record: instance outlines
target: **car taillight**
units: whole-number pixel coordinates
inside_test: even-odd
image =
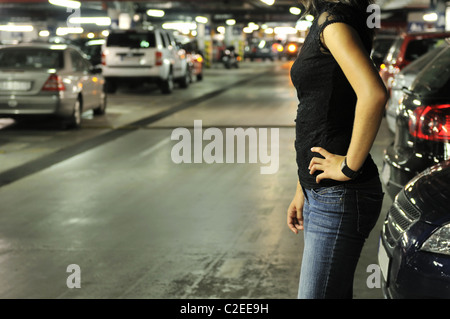
[[[106,65],[106,54],[103,52],[102,51],[101,58],[101,63],[102,65]]]
[[[411,135],[417,138],[427,140],[445,142],[450,141],[450,104],[422,106],[415,109],[409,121],[409,130]]]
[[[44,91],[57,91],[55,92],[64,91],[65,89],[65,87],[62,81],[61,77],[55,74],[51,74],[43,86],[41,90]]]
[[[297,50],[297,46],[293,44],[292,44],[288,46],[288,51],[292,53],[296,51]]]
[[[162,53],[163,52],[157,51],[156,54],[156,61],[155,65],[157,66],[161,66],[163,64]]]

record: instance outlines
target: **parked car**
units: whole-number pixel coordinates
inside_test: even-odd
[[[445,44],[445,46],[434,58],[418,75],[409,89],[404,89],[404,94],[399,113],[396,119],[396,130],[394,142],[385,150],[384,163],[381,175],[390,196],[394,197],[411,178],[428,167],[450,158],[450,44]]]
[[[445,46],[438,46],[438,47],[430,51],[413,62],[407,66],[399,73],[395,75],[392,84],[390,97],[387,103],[386,110],[386,119],[388,127],[391,132],[395,133],[396,127],[396,118],[399,113],[404,93],[403,92],[403,88],[409,89],[411,85],[417,76],[427,65],[429,63],[434,60],[434,59]]]
[[[106,109],[106,95],[103,89],[104,79],[100,73],[101,69],[95,69],[77,48],[64,44],[42,44],[20,44],[0,48],[0,115],[15,118],[19,118],[27,116],[50,116],[58,118],[65,126],[79,127],[81,123],[81,116],[84,111],[93,109],[95,114],[104,114]]]
[[[244,58],[247,58],[253,61],[256,59],[261,59],[264,61],[267,59],[273,61],[277,58],[279,53],[278,50],[279,42],[273,40],[257,39],[253,39],[245,49]]]
[[[191,83],[195,77],[197,81],[201,81],[203,78],[203,74],[204,58],[202,53],[199,49],[196,41],[192,41],[184,44],[182,46],[186,53],[186,57],[190,73],[190,77]]]
[[[115,30],[110,33],[102,49],[102,56],[103,74],[106,81],[105,85],[107,92],[114,93],[119,85],[123,84],[132,85],[137,85],[149,82],[156,82],[160,87],[162,92],[166,94],[172,93],[175,81],[179,83],[180,87],[187,88],[189,84],[189,71],[185,51],[178,47],[172,34],[161,29],[154,30]]]
[[[404,67],[444,41],[445,38],[450,37],[450,32],[441,32],[437,33],[431,32],[426,32],[424,33],[406,33],[399,35],[390,48],[383,62],[380,67],[380,75],[389,91],[390,91],[394,75],[398,74]]]
[[[301,44],[296,41],[288,41],[283,44],[280,44],[281,48],[283,48],[282,52],[280,52],[281,57],[284,57],[288,59],[296,59],[299,53],[301,48]]]
[[[450,161],[448,160],[427,169],[409,182],[398,194],[386,217],[381,233],[378,256],[378,260],[382,275],[382,286],[385,297],[397,299],[404,298],[412,299],[417,298],[450,299],[450,293]]]
[[[87,56],[89,60],[94,66],[101,65],[102,61],[102,46],[105,44],[106,40],[104,39],[92,39],[90,40],[85,42],[81,48],[80,48]]]
[[[383,62],[396,37],[396,35],[392,34],[380,34],[375,37],[375,38],[373,42],[373,47],[371,52],[371,56],[372,60],[377,68],[379,68]]]

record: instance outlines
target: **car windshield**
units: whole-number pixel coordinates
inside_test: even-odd
[[[405,55],[405,60],[409,61],[413,61],[424,54],[428,52],[429,50],[434,48],[445,42],[445,39],[441,38],[427,38],[429,39],[411,40],[409,43],[406,50]]]
[[[373,52],[376,53],[376,54],[384,57],[387,53],[391,46],[393,42],[393,39],[389,38],[377,38],[374,40],[373,47]]]
[[[417,94],[423,94],[433,92],[446,92],[447,95],[450,91],[450,46],[446,46],[448,47],[440,53],[435,59],[419,76],[415,85],[414,90]]]
[[[107,42],[107,46],[111,47],[114,46],[119,47],[142,48],[156,47],[156,38],[154,32],[144,32],[140,33],[113,33],[109,35]]]
[[[401,37],[394,41],[394,42],[391,46],[385,58],[385,63],[387,64],[391,64],[389,63],[395,64],[397,59],[398,54],[400,50],[401,44],[403,43],[403,39]]]
[[[59,69],[63,68],[63,51],[40,48],[5,48],[0,51],[0,69],[25,69],[29,70],[52,69]]]

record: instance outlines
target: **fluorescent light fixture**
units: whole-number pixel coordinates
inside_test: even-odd
[[[80,27],[58,27],[56,31],[56,35],[61,36],[63,36],[69,34],[79,34],[83,33],[84,29]]]
[[[300,15],[301,13],[301,9],[297,7],[291,7],[290,9],[290,13],[294,15]]]
[[[250,27],[244,27],[243,30],[243,32],[248,34],[253,33],[254,30]]]
[[[163,23],[162,26],[163,29],[167,29],[176,30],[186,35],[190,33],[192,29],[193,30],[196,30],[197,26],[198,25],[194,22],[165,22],[167,23]]]
[[[306,31],[311,27],[312,23],[310,21],[306,21],[303,20],[299,21],[298,21],[296,25],[296,29],[299,31]]]
[[[69,19],[69,23],[74,24],[95,24],[99,26],[107,26],[111,25],[111,18],[109,17],[73,17]]]
[[[54,5],[77,9],[81,7],[81,3],[79,1],[67,0],[49,0],[49,3]]]
[[[433,12],[429,13],[423,15],[423,20],[429,22],[434,22],[438,20],[438,17],[437,13]]]
[[[7,25],[0,25],[0,31],[17,32],[30,32],[34,30],[33,26],[29,25],[17,25],[9,24]]]
[[[275,0],[259,0],[262,2],[270,6],[274,4],[275,2]]]
[[[154,9],[150,9],[148,10],[147,11],[147,15],[153,17],[162,17],[166,14],[165,13],[163,10]]]
[[[305,18],[306,20],[310,22],[314,21],[314,16],[310,15],[307,15]]]
[[[254,31],[259,29],[260,28],[259,25],[255,24],[254,22],[250,22],[248,25],[248,27],[252,29]]]
[[[297,29],[292,27],[277,27],[274,29],[274,33],[280,35],[284,35],[295,34],[297,33]]]
[[[39,36],[42,37],[48,37],[50,34],[51,33],[47,30],[42,30],[39,32]]]
[[[234,19],[228,19],[227,21],[226,19],[226,24],[230,26],[235,25],[236,24],[236,20]]]
[[[197,16],[195,19],[196,22],[206,24],[208,22],[208,18],[201,16]]]

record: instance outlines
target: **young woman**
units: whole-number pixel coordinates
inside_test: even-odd
[[[296,121],[296,147],[299,183],[296,192],[287,212],[287,222],[290,229],[297,234],[299,230],[304,230],[304,244],[298,298],[352,298],[354,274],[363,245],[379,216],[383,198],[383,194],[377,168],[369,153],[379,128],[387,98],[386,90],[369,56],[373,38],[373,30],[367,26],[369,0],[304,0],[303,5],[315,18],[301,51],[291,70],[292,81],[298,93],[299,103]]]

